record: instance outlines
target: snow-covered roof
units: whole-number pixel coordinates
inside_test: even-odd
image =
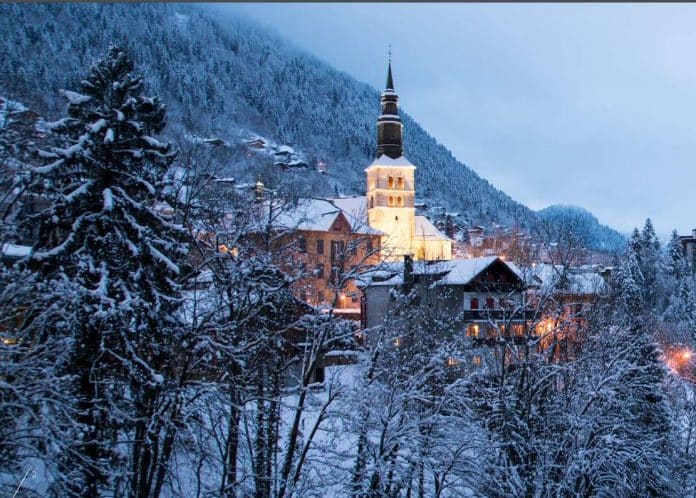
[[[600,293],[606,286],[606,282],[596,269],[583,267],[564,269],[563,265],[539,264],[532,269],[534,274],[541,282],[540,292],[562,292],[575,295],[592,295]],[[566,281],[561,286],[561,276],[565,277]]]
[[[30,254],[31,250],[31,246],[17,245],[8,243],[2,244],[2,255],[7,257],[14,258],[22,258]]]
[[[367,224],[366,197],[333,198],[318,199],[312,198],[304,198],[299,200],[296,206],[290,209],[284,209],[279,215],[275,222],[276,226],[280,228],[313,231],[328,231],[341,212],[351,226],[353,233],[379,235],[383,232],[372,228]]]
[[[345,197],[331,198],[330,200],[334,205],[354,218],[367,225],[367,196],[352,196],[350,197]]]
[[[497,260],[507,266],[518,278],[523,279],[521,270],[512,263],[506,262],[496,256],[432,262],[424,261],[414,261],[413,274],[417,276],[436,275],[441,275],[434,285],[440,286],[444,285],[461,286],[468,284]],[[403,284],[403,262],[390,268],[392,277],[384,279],[384,275],[380,275],[382,279],[373,278],[368,285],[373,286],[393,286]]]
[[[423,240],[451,240],[439,230],[424,216],[415,216],[415,238]]]
[[[383,154],[374,160],[366,169],[366,170],[373,167],[405,167],[416,168],[416,166],[414,165],[403,156],[399,156],[399,157],[395,159]]]

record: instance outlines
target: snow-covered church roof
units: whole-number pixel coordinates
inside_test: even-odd
[[[415,238],[419,240],[425,240],[429,241],[436,240],[451,240],[439,230],[424,216],[415,216]]]
[[[403,156],[400,156],[396,158],[392,158],[385,154],[382,154],[377,158],[367,167],[365,171],[371,168],[376,167],[398,167],[417,168],[410,161]]]

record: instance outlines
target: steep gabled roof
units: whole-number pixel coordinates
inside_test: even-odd
[[[305,198],[298,200],[297,205],[283,210],[278,216],[274,224],[277,228],[289,230],[322,231],[329,231],[331,227],[339,216],[343,216],[350,225],[353,233],[376,235],[382,235],[381,231],[369,227],[367,223],[366,202],[366,197],[336,198],[321,199],[317,198]]]
[[[434,286],[463,286],[471,284],[475,279],[496,263],[503,265],[518,279],[520,284],[524,284],[522,273],[518,267],[512,263],[506,262],[496,256],[433,262],[417,261],[413,263],[413,276],[426,276],[437,277]],[[389,267],[394,274],[390,277],[379,281],[375,280],[366,284],[370,286],[395,286],[403,284],[403,263]],[[380,275],[383,279],[385,275]]]

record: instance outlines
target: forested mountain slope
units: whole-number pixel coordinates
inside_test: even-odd
[[[0,5],[0,94],[24,102],[49,118],[58,117],[64,105],[58,95],[59,88],[74,88],[80,75],[114,42],[128,48],[151,93],[160,95],[168,106],[169,135],[217,137],[234,144],[255,134],[301,151],[308,162],[321,161],[328,164],[328,176],[307,170],[300,179],[314,195],[327,195],[337,190],[349,194],[364,191],[363,169],[373,158],[376,138],[375,124],[379,109],[379,91],[297,49],[265,29],[244,20],[217,16],[205,7],[176,4],[4,4]],[[534,222],[537,214],[493,186],[455,158],[403,111],[405,154],[417,167],[418,197],[463,212],[472,221],[483,223],[494,220],[503,224],[517,223],[528,226]],[[239,165],[229,164],[231,174],[237,175]]]
[[[552,205],[537,212],[537,214],[541,220],[560,226],[570,226],[574,227],[575,233],[580,241],[587,247],[602,251],[613,252],[619,252],[623,250],[627,239],[621,234],[605,225],[602,225],[592,213],[580,207],[569,205]]]

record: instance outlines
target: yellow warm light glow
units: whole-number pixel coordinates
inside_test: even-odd
[[[399,339],[398,337],[394,339],[394,346],[396,347],[400,347],[402,345],[402,341],[400,337]]]
[[[448,357],[447,360],[447,365],[450,366],[456,366],[460,363],[459,362],[455,357]]]
[[[690,350],[686,350],[681,353],[682,360],[683,359],[687,361],[691,359],[693,355],[693,354]]]

